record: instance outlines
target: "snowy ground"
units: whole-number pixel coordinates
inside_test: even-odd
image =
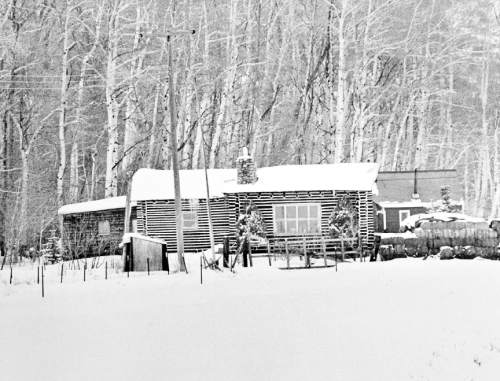
[[[500,373],[500,262],[483,260],[451,261],[408,259],[388,262],[340,264],[338,273],[331,269],[281,271],[275,262],[269,269],[266,259],[258,259],[253,269],[238,269],[237,274],[204,272],[204,285],[200,284],[197,258],[190,258],[190,274],[168,275],[164,273],[126,275],[110,271],[110,279],[104,280],[104,267],[89,271],[87,282],[83,283],[81,270],[67,271],[63,285],[59,284],[59,265],[48,266],[45,299],[36,283],[36,270],[29,266],[14,269],[14,285],[9,285],[9,268],[0,273],[0,380],[13,381],[24,380],[326,380],[498,380]]]

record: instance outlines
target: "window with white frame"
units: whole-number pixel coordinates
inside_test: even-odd
[[[273,209],[274,233],[284,235],[288,234],[293,235],[306,235],[321,234],[321,204],[305,203],[300,204],[291,204],[273,205]]]
[[[399,213],[399,225],[401,226],[403,221],[410,216],[410,210],[400,210]]]
[[[98,234],[104,236],[110,235],[110,224],[109,220],[100,220],[102,221],[98,221]]]
[[[199,201],[196,199],[194,199],[189,201],[189,206],[185,208],[182,213],[183,213],[183,229],[190,230],[199,228],[198,227],[198,211]]]

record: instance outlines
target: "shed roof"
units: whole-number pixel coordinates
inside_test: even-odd
[[[126,205],[126,196],[120,196],[118,197],[114,197],[84,202],[69,204],[62,206],[58,211],[59,215],[75,214],[92,212],[97,211],[109,210],[118,209],[124,209]],[[133,207],[136,203],[132,203]]]
[[[258,181],[253,184],[237,184],[237,169],[209,169],[208,174],[211,197],[221,197],[226,193],[271,192],[329,190],[362,191],[376,191],[375,181],[378,170],[378,164],[370,163],[344,163],[340,164],[286,165],[280,166],[257,168]],[[132,200],[138,201],[142,200],[169,199],[174,199],[173,172],[168,170],[139,169],[132,179]],[[181,197],[187,199],[206,198],[205,181],[205,175],[203,170],[180,170]]]
[[[417,190],[421,202],[426,203],[434,202],[441,199],[441,187],[446,185],[450,187],[451,198],[455,200],[459,200],[463,198],[462,188],[457,179],[457,173],[455,169],[443,169],[439,170],[417,170]],[[414,187],[414,171],[388,172],[381,171],[378,175],[377,180],[378,195],[374,197],[376,202],[409,202],[412,198]]]

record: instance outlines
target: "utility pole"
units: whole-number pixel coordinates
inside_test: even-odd
[[[211,212],[210,201],[210,193],[208,176],[207,163],[206,148],[206,144],[203,130],[201,130],[202,135],[203,155],[204,169],[206,185],[206,193],[207,197],[206,201],[206,205],[208,217],[209,234],[212,253],[212,261],[215,261],[215,241],[213,227]]]
[[[176,34],[194,34],[196,30],[174,30],[167,32],[166,36],[168,48],[168,71],[169,91],[168,95],[169,99],[170,117],[170,147],[172,158],[172,168],[174,181],[175,206],[177,249],[178,259],[180,267],[180,271],[186,271],[184,259],[183,221],[179,172],[178,147],[177,142],[177,116],[175,108],[174,89],[173,61],[172,46],[172,36]]]

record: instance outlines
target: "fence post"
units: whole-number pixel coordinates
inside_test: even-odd
[[[310,267],[310,263],[307,251],[306,242],[305,237],[303,237],[303,243],[304,259],[305,267]]]
[[[291,268],[290,267],[290,255],[289,251],[288,246],[287,238],[285,238],[285,246],[287,262],[287,269]]]
[[[63,277],[64,267],[63,269],[64,263],[62,263],[61,266],[60,281],[62,284],[63,282]]]
[[[83,269],[83,280],[85,283],[86,279],[86,271],[87,265],[85,261]]]
[[[200,254],[200,284],[203,284],[203,270],[202,257]]]
[[[105,280],[107,280],[108,274],[108,263],[106,260],[105,265]]]
[[[230,267],[229,262],[230,261],[229,254],[230,249],[229,248],[229,238],[227,235],[225,238],[224,236],[223,247],[223,267],[228,268]]]
[[[251,247],[251,242],[252,241],[248,240],[248,254],[250,267],[253,267],[253,263]]]
[[[41,279],[42,293],[42,298],[44,298],[44,269],[42,265],[41,275]]]
[[[268,240],[267,244],[268,260],[269,266],[272,266],[271,261],[271,254],[270,247],[270,243]]]
[[[147,258],[147,271],[149,277],[150,274],[150,260],[151,259]]]
[[[326,238],[322,237],[322,248],[324,261],[324,265],[327,266],[326,251],[326,246],[325,239]]]
[[[247,239],[244,239],[242,242],[242,251],[243,263],[243,267],[248,267],[248,244]]]
[[[12,284],[13,273],[12,264],[10,267],[10,284]]]
[[[40,282],[40,266],[37,266],[37,284],[41,283]]]
[[[340,236],[341,244],[341,250],[342,260],[344,263],[345,259],[345,255],[344,242],[344,237],[342,232]]]

